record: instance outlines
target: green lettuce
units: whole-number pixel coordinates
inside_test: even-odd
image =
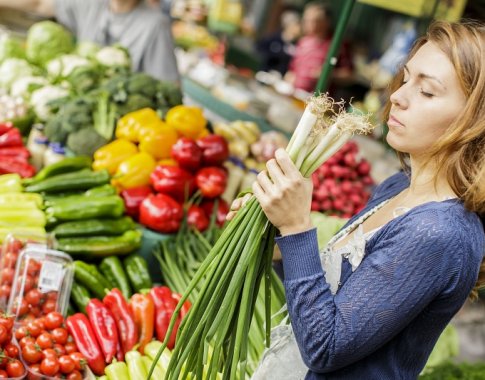
[[[74,48],[74,40],[71,33],[61,25],[51,21],[42,21],[31,26],[28,32],[26,44],[26,54],[28,59],[32,62],[41,66],[43,66],[49,61],[57,56],[71,52]]]

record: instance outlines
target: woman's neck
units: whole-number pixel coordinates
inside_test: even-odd
[[[411,157],[410,161],[411,167],[411,178],[408,193],[410,195],[421,198],[430,197],[439,199],[443,199],[449,197],[457,197],[444,174],[439,172],[436,177],[436,172],[439,168],[435,162],[430,162],[426,159],[415,158]]]
[[[118,14],[127,13],[133,10],[141,0],[111,0],[110,3],[110,9],[113,13]]]

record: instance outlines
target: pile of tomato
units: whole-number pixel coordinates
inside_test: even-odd
[[[9,378],[22,377],[25,373],[25,368],[19,357],[19,349],[12,339],[13,335],[14,317],[1,314],[0,317],[0,378]]]
[[[44,376],[74,380],[80,380],[83,378],[82,373],[86,362],[82,354],[78,351],[77,347],[65,326],[62,314],[58,312],[50,312],[45,316],[35,319],[29,321],[20,326],[15,332],[15,336],[19,344],[21,357],[28,367],[28,379],[39,379]]]

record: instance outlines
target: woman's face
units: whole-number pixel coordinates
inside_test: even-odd
[[[326,17],[325,12],[319,9],[314,7],[310,7],[304,11],[302,22],[302,26],[303,34],[307,36],[318,36],[323,35],[327,32],[328,26],[328,21]]]
[[[389,132],[387,136],[388,143],[396,150],[404,153],[408,153],[412,156],[423,156],[438,139],[465,106],[466,98],[460,86],[456,72],[451,62],[438,46],[427,41],[405,65],[403,85],[391,95],[390,100],[392,105],[388,122]]]

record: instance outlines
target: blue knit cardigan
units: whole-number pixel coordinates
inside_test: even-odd
[[[309,369],[306,379],[346,379],[351,380],[416,379],[423,368],[440,334],[465,301],[477,279],[480,264],[485,252],[485,233],[480,220],[476,214],[465,210],[463,203],[456,199],[439,202],[430,202],[416,207],[386,224],[367,242],[365,259],[353,273],[350,264],[345,258],[342,265],[341,286],[336,294],[332,296],[319,260],[316,230],[276,238],[277,243],[282,253],[286,295],[289,314],[302,358]],[[364,210],[348,223],[383,201],[396,195],[409,186],[409,179],[404,173],[397,173],[380,185]]]

